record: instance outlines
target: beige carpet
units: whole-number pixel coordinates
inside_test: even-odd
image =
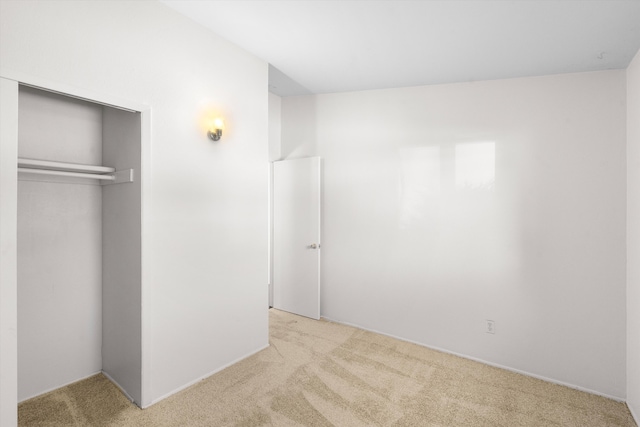
[[[104,376],[99,375],[22,403],[19,407],[19,426],[239,426],[486,426],[636,426],[625,404],[570,389],[350,327],[323,321],[318,322],[271,309],[270,316],[271,347],[145,410],[134,407]]]

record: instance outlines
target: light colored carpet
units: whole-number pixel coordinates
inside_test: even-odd
[[[270,347],[263,351],[145,410],[136,408],[102,374],[19,404],[19,426],[234,426],[241,427],[274,426],[557,426],[636,426],[625,404],[492,367],[380,335],[325,321],[315,321],[276,310],[270,310]]]

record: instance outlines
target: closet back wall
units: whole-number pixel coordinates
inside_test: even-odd
[[[18,384],[18,400],[20,401],[101,371],[102,315],[102,190],[99,184],[89,182],[85,183],[56,182],[54,177],[21,176],[18,185],[18,356],[19,361]],[[102,106],[28,88],[21,87],[19,101],[19,157],[98,165],[102,164]]]

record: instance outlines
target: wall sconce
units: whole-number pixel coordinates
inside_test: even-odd
[[[224,128],[224,120],[221,118],[215,118],[207,134],[210,139],[214,141],[219,141],[221,137],[222,133],[222,131]]]

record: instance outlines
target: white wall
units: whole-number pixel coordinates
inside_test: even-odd
[[[302,151],[317,144],[318,154],[324,158],[324,203],[322,309],[323,316],[622,399],[625,393],[625,71],[601,72],[288,98],[283,98],[283,155],[298,153],[293,136],[298,135]],[[495,334],[485,334],[485,320],[495,320]]]
[[[150,106],[152,110],[151,145],[148,182],[144,184],[143,280],[148,280],[150,293],[145,310],[150,314],[149,339],[150,383],[145,399],[147,404],[268,345],[267,278],[267,221],[268,133],[267,64],[156,2],[125,1],[121,2],[1,1],[0,6],[0,74],[26,75]],[[200,121],[207,109],[222,111],[228,126],[219,144],[209,141]]]
[[[18,185],[18,357],[18,400],[24,400],[100,372],[102,365],[101,351],[102,340],[102,189],[97,182],[76,183],[38,175],[20,174]],[[20,91],[19,108],[18,157],[97,165],[102,165],[102,106],[58,95],[23,87]]]
[[[640,422],[640,53],[638,53],[627,70],[627,206],[627,403],[635,417],[636,422]]]
[[[279,160],[281,156],[281,138],[282,116],[282,97],[269,92],[268,97],[269,105],[268,109],[269,127],[269,161],[271,162]],[[269,306],[273,307],[273,275],[272,271],[273,267],[272,257],[273,249],[273,226],[272,222],[273,212],[272,194],[273,182],[272,167],[270,164],[269,189],[269,216],[268,220],[269,226],[269,247],[268,272],[269,294]]]
[[[103,164],[122,172],[132,168],[134,172],[134,182],[102,186],[102,368],[103,372],[123,389],[138,405],[142,405],[142,311],[141,208],[142,199],[141,188],[141,114],[104,107],[102,111],[102,150]]]
[[[282,98],[281,112],[282,116],[280,159],[288,159],[310,157],[316,156],[318,151],[318,144],[316,108],[316,96],[296,96]]]
[[[269,92],[268,97],[269,107],[269,161],[276,161],[280,159],[281,141],[282,102],[282,98],[274,94]]]

